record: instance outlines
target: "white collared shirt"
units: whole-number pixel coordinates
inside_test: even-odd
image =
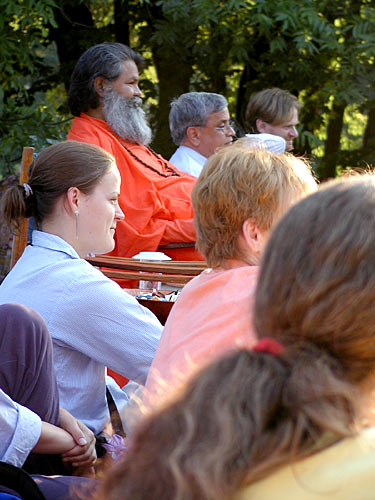
[[[102,430],[109,416],[106,398],[105,366],[132,380],[144,384],[163,328],[155,316],[100,271],[80,257],[70,245],[58,236],[33,230],[32,244],[27,247],[19,260],[0,286],[0,303],[17,302],[28,306],[39,312],[46,322],[53,340],[54,365],[59,389],[60,404],[88,426],[96,433]],[[128,398],[124,392],[124,401]]]
[[[189,147],[181,145],[177,149],[170,159],[169,161],[177,167],[180,171],[185,172],[196,177],[199,177],[203,167],[207,160],[207,158],[202,155],[198,152],[194,150]]]
[[[27,457],[38,441],[41,433],[41,419],[33,412],[27,408],[14,402],[11,398],[0,389],[0,460],[21,468]]]

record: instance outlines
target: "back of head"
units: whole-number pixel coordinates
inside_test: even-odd
[[[31,164],[29,170],[28,186],[15,185],[8,188],[2,196],[0,213],[3,220],[9,227],[17,229],[24,218],[33,217],[37,225],[41,224],[43,220],[51,216],[57,200],[67,192],[70,187],[76,187],[86,194],[90,193],[102,177],[115,162],[111,155],[98,146],[72,141],[66,141],[51,146],[41,151]]]
[[[71,76],[71,81],[68,96],[68,105],[73,116],[79,116],[81,112],[85,112],[89,109],[96,109],[100,103],[94,85],[95,78],[102,77],[109,81],[114,81],[119,77],[123,69],[122,65],[124,61],[133,60],[139,69],[143,66],[144,61],[140,54],[136,52],[127,46],[120,43],[102,43],[92,47],[85,51],[78,61]]]
[[[301,102],[293,95],[286,91],[278,88],[272,88],[257,92],[251,95],[246,109],[245,120],[249,131],[253,133],[258,133],[256,122],[259,119],[267,123],[274,125],[279,125],[291,119],[294,109],[299,110],[302,106]]]
[[[344,367],[346,377],[354,383],[366,378],[375,365],[375,338],[373,332],[375,321],[375,180],[371,175],[361,178],[351,178],[331,183],[295,205],[284,217],[275,229],[265,251],[258,285],[255,310],[255,323],[258,333],[262,336],[271,335],[286,345],[291,345],[308,342],[329,353]]]
[[[176,145],[180,145],[186,138],[186,132],[189,127],[204,127],[208,119],[211,114],[219,112],[228,106],[228,103],[224,96],[215,93],[199,92],[190,92],[181,95],[176,99],[171,102],[171,108],[169,116],[169,123],[172,140]]]
[[[133,435],[129,451],[121,462],[108,473],[97,500],[119,500],[123,498],[144,499],[152,492],[154,498],[194,500],[226,500],[234,498],[240,489],[266,476],[278,468],[308,455],[326,431],[337,432],[340,437],[351,434],[347,427],[352,421],[349,392],[345,384],[337,383],[332,393],[332,386],[325,387],[325,356],[320,354],[322,373],[316,377],[316,386],[308,380],[311,373],[311,350],[295,356],[292,352],[280,357],[263,352],[240,350],[228,354],[210,364],[188,381],[184,390],[163,408],[143,419]],[[151,470],[150,474],[144,474],[144,470]]]
[[[250,217],[261,230],[268,230],[291,202],[314,189],[316,184],[306,163],[289,154],[281,155],[273,154],[265,150],[253,151],[245,147],[233,145],[218,152],[208,159],[192,193],[192,198],[194,209],[194,217],[197,234],[197,247],[205,257],[209,266],[214,267],[220,266],[228,259],[242,258],[237,242],[244,222]]]
[[[332,183],[295,205],[284,217],[273,232],[263,260],[255,309],[256,325],[261,336],[269,335],[281,341],[284,347],[277,355],[258,345],[257,352],[243,350],[229,354],[206,367],[188,383],[184,392],[167,406],[143,421],[134,436],[129,453],[106,480],[102,497],[114,500],[126,497],[140,499],[145,492],[155,492],[155,497],[168,499],[181,498],[187,499],[226,500],[235,496],[239,489],[269,475],[275,470],[317,452],[347,436],[352,436],[362,424],[357,427],[359,394],[356,383],[375,371],[375,338],[373,334],[375,289],[375,181],[371,176]],[[145,475],[144,470],[151,470],[152,474]]]

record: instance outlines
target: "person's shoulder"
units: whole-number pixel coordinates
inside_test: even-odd
[[[75,117],[73,120],[72,126],[68,133],[68,140],[75,140],[79,142],[85,142],[91,144],[97,145],[109,152],[112,152],[113,144],[117,141],[110,128],[103,120],[96,119],[82,113],[80,117]]]
[[[183,151],[181,146],[179,146],[175,151],[171,157],[170,158],[169,160],[172,164],[173,162],[173,161],[179,158],[183,155]]]
[[[287,465],[264,479],[255,483],[244,489],[236,496],[236,500],[247,500],[253,498],[262,498],[262,500],[274,500],[276,493],[278,498],[288,498],[288,500],[316,500],[324,498],[331,500],[373,500],[375,488],[375,429],[371,428],[363,431],[356,436],[344,439],[331,446],[300,461]]]
[[[136,309],[145,310],[135,298],[122,289],[116,282],[105,276],[99,268],[97,268],[84,259],[72,259],[68,264],[71,277],[70,284],[71,296],[76,295],[80,296],[82,301],[90,304],[90,308],[107,308],[115,310],[123,308],[134,313]]]

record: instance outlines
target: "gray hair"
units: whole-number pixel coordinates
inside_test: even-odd
[[[219,112],[229,106],[225,97],[219,94],[203,92],[190,92],[181,95],[171,102],[171,108],[169,116],[169,123],[172,140],[176,145],[180,145],[186,137],[187,128],[195,126],[203,128],[206,124],[210,114]]]
[[[79,116],[81,112],[86,112],[89,108],[96,109],[100,103],[94,85],[95,79],[100,76],[109,81],[113,81],[117,79],[123,70],[123,61],[132,60],[137,66],[139,70],[144,66],[144,61],[141,55],[127,46],[119,43],[112,43],[106,42],[93,46],[85,51],[78,61],[72,74],[70,86],[68,94],[68,105],[73,116]]]

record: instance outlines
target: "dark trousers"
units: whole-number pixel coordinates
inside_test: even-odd
[[[55,425],[59,426],[59,396],[53,364],[51,337],[44,322],[38,314],[28,308],[14,304],[5,304],[0,306],[0,387],[12,400],[28,408],[37,414],[42,420]],[[70,471],[64,466],[59,455],[46,455],[30,454],[24,466],[29,473],[50,475],[55,474],[66,474]]]

